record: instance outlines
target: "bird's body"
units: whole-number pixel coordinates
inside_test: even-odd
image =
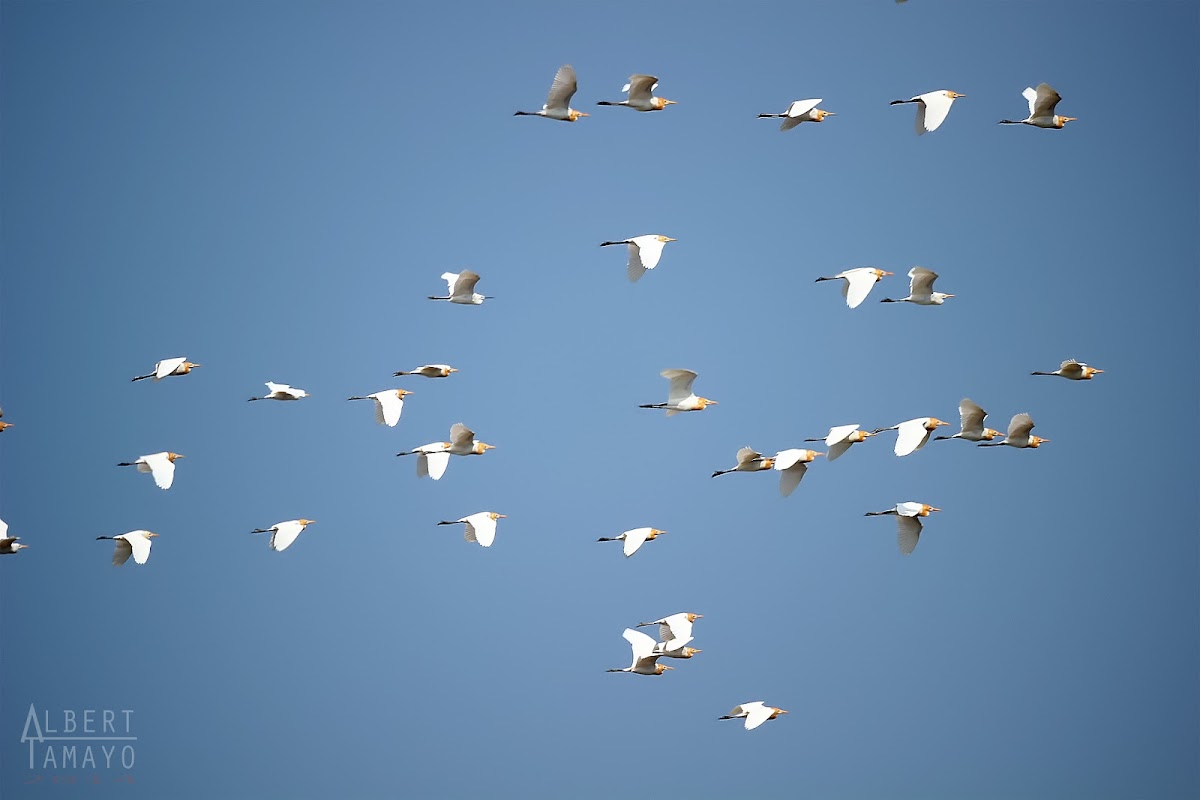
[[[1023,124],[1041,128],[1054,129],[1062,129],[1067,122],[1074,121],[1078,118],[1057,115],[1055,112],[1057,104],[1062,100],[1061,96],[1047,84],[1043,83],[1036,88],[1028,87],[1021,93],[1029,105],[1029,116],[1021,120],[1002,120],[997,124]]]
[[[896,299],[885,298],[880,301],[889,303],[900,302],[908,302],[919,305],[942,305],[945,299],[953,297],[956,295],[933,291],[934,281],[938,278],[938,274],[928,269],[921,267],[914,267],[907,273],[910,280],[910,295],[904,298]]]
[[[428,378],[444,378],[459,370],[444,364],[430,364],[417,367],[412,370],[394,372],[393,377],[412,375],[419,375]]]
[[[99,540],[113,540],[115,544],[115,549],[112,561],[113,566],[122,566],[132,555],[136,564],[142,565],[147,562],[151,549],[152,541],[158,534],[144,530],[136,530],[116,536],[100,536],[95,538]]]
[[[779,489],[782,496],[789,496],[799,484],[807,470],[807,464],[812,462],[815,458],[826,454],[808,449],[794,448],[778,452],[773,461],[773,469],[781,472]]]
[[[912,553],[916,546],[922,529],[920,518],[941,510],[926,504],[909,501],[897,504],[894,508],[877,512],[866,512],[865,516],[893,515],[897,517],[898,544],[901,554],[908,555]]]
[[[698,373],[684,369],[666,369],[659,374],[670,381],[667,402],[658,404],[641,404],[639,408],[667,409],[666,416],[670,417],[678,413],[688,411],[702,411],[709,405],[718,405],[717,401],[695,395],[691,388]]]
[[[404,397],[412,392],[402,389],[390,389],[363,396],[352,396],[347,400],[373,400],[375,407],[375,418],[378,423],[392,427],[396,426],[401,416],[404,403]]]
[[[854,444],[864,441],[868,437],[876,435],[876,432],[860,430],[858,423],[831,427],[828,434],[823,440],[818,438],[806,439],[805,442],[822,441],[828,446],[827,458],[830,461],[836,460]]]
[[[937,427],[951,424],[934,417],[912,419],[891,427],[877,429],[872,432],[876,434],[886,430],[897,430],[898,434],[894,450],[895,456],[905,456],[922,448],[928,440],[931,433]]]
[[[494,299],[474,292],[475,287],[480,278],[478,274],[470,270],[464,270],[458,273],[445,272],[440,277],[448,283],[448,296],[429,296],[428,299],[435,300],[444,300],[455,304],[472,305],[481,305],[485,299]]]
[[[737,471],[753,472],[753,471],[771,470],[775,463],[773,458],[764,458],[762,454],[747,446],[739,449],[736,456],[737,462],[735,467],[729,469],[714,471],[710,477],[714,477]]]
[[[463,518],[451,521],[440,521],[438,525],[451,525],[461,523],[465,523],[464,537],[467,542],[477,543],[483,547],[490,547],[494,541],[497,527],[497,520],[507,516],[493,512],[479,512]]]
[[[397,453],[397,456],[418,455],[417,466],[418,477],[430,477],[437,481],[444,473],[451,455],[480,455],[490,449],[495,449],[494,445],[475,440],[473,431],[459,421],[450,427],[450,441],[429,443],[408,451]]]
[[[701,652],[693,648],[684,647],[693,640],[692,631],[693,623],[704,615],[682,612],[648,622],[638,623],[637,628],[658,625],[660,642],[655,646],[657,651],[669,657],[680,657],[687,658],[691,657],[691,653],[680,655],[686,651]]]
[[[844,271],[833,276],[816,278],[814,282],[829,281],[841,279],[845,281],[842,287],[843,296],[849,308],[854,309],[862,303],[876,283],[884,277],[893,275],[892,272],[870,267],[863,267]]]
[[[29,547],[29,545],[23,544],[18,541],[20,537],[8,537],[8,525],[4,520],[0,520],[0,555],[14,554],[21,550]]]
[[[615,537],[602,537],[596,540],[600,542],[617,541],[623,541],[623,552],[625,557],[631,557],[646,542],[666,533],[666,531],[650,527],[643,527],[625,531]]]
[[[823,100],[821,99],[794,100],[785,112],[777,114],[759,114],[757,118],[783,118],[780,128],[781,132],[795,127],[803,122],[823,122],[827,117],[837,114],[816,108]]]
[[[265,400],[292,401],[302,399],[311,395],[305,390],[294,388],[286,384],[280,384],[269,381],[264,384],[268,390],[267,394],[261,397],[251,397],[248,401]]]
[[[193,369],[200,367],[202,365],[187,361],[186,357],[179,357],[164,360],[157,362],[153,372],[133,378],[133,382],[151,378],[156,381],[169,376],[178,376],[187,374]]]
[[[1031,375],[1052,376],[1059,376],[1073,381],[1084,380],[1091,380],[1095,375],[1104,373],[1102,369],[1093,368],[1085,363],[1073,359],[1069,359],[1062,362],[1058,370],[1051,372],[1031,372]]]
[[[539,116],[550,119],[571,122],[577,121],[581,117],[590,115],[569,107],[570,100],[577,91],[577,79],[574,69],[569,65],[563,65],[557,72],[548,94],[547,100],[541,111],[533,112],[517,111],[514,115],[519,116],[524,115]]]
[[[984,421],[988,413],[968,398],[963,398],[959,405],[960,419],[960,432],[950,436],[937,436],[936,440],[959,438],[972,442],[987,441],[1003,436],[1002,433],[993,429],[984,427]]]
[[[748,703],[744,703],[733,708],[730,714],[719,717],[719,720],[738,719],[744,719],[744,729],[753,730],[769,720],[776,719],[779,715],[789,713],[788,711],[775,707],[767,706],[761,700]]]
[[[636,74],[630,77],[629,82],[622,88],[622,92],[629,93],[627,99],[622,101],[599,101],[596,105],[613,106],[625,106],[642,112],[663,110],[666,106],[677,102],[665,98],[652,96],[652,92],[658,87],[658,79],[653,76]]]
[[[275,551],[282,551],[288,548],[308,525],[313,524],[315,520],[301,519],[280,522],[266,529],[255,529],[250,533],[271,533],[270,548]]]
[[[151,474],[156,485],[161,489],[166,490],[172,486],[175,469],[175,460],[185,456],[171,452],[160,452],[141,456],[133,462],[121,462],[117,466],[135,466],[139,472]]]
[[[891,101],[890,105],[914,103],[918,106],[915,124],[916,131],[918,135],[934,131],[944,122],[955,99],[966,95],[948,90],[938,90],[913,97],[907,100],[897,100]]]
[[[664,654],[655,651],[656,642],[649,636],[639,631],[626,628],[622,635],[631,645],[633,658],[631,666],[626,668],[605,670],[609,672],[625,672],[642,675],[660,675],[665,671],[674,668],[658,664],[657,660]]]
[[[1036,448],[1050,440],[1030,434],[1035,424],[1028,413],[1020,413],[1013,416],[1008,427],[1005,438],[999,442],[987,442],[981,443],[977,446],[998,446],[1005,445],[1017,448]]]
[[[632,282],[639,280],[647,271],[655,268],[660,260],[665,244],[677,240],[663,235],[642,235],[625,240],[601,242],[600,246],[628,245],[627,277]]]

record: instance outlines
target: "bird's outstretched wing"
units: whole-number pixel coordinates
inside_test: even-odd
[[[938,276],[938,274],[924,267],[913,267],[908,274],[910,278],[910,296],[915,297],[929,296],[933,290],[933,285]]]
[[[919,518],[915,516],[901,516],[897,515],[898,544],[901,554],[906,556],[911,554],[917,545],[922,528],[922,524]]]
[[[630,77],[628,84],[622,89],[628,93],[629,100],[650,100],[652,91],[657,87],[658,81],[657,77],[646,75],[636,74]]]
[[[548,94],[545,110],[559,109],[564,112],[568,110],[570,101],[577,90],[577,84],[576,73],[571,65],[563,65],[557,72]]]
[[[1061,101],[1061,96],[1052,88],[1048,84],[1042,83],[1037,88],[1035,94],[1036,102],[1031,102],[1031,117],[1049,117],[1054,115],[1057,104]]]
[[[667,378],[670,382],[668,397],[668,403],[674,405],[691,397],[693,393],[692,387],[698,373],[684,369],[668,369],[661,372],[661,376]]]

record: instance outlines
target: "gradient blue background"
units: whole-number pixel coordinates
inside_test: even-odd
[[[518,4],[5,2],[0,7],[3,274],[0,289],[0,403],[15,426],[0,437],[0,514],[32,549],[0,560],[0,792],[2,797],[611,797],[619,793],[778,798],[1188,798],[1200,793],[1196,407],[1199,13],[1193,3],[692,3]],[[954,420],[963,395],[988,408],[994,428],[1028,410],[1051,443],[1034,452],[942,441],[897,460],[889,433],[813,467],[792,498],[779,497],[774,474],[708,478],[746,444],[771,453],[849,421],[876,428],[926,414]],[[135,784],[51,786],[52,770],[28,770],[20,733],[31,702],[40,709],[133,708]],[[660,679],[603,672],[629,663],[623,627],[681,610],[704,614],[693,643],[705,652]],[[397,451],[441,438],[459,420],[499,447],[480,459],[455,459],[442,482],[420,481]],[[1061,132],[996,126],[1027,111],[1020,90],[1046,80],[1078,121]],[[664,367],[697,369],[696,389],[721,405],[669,420],[635,406],[665,399]],[[940,506],[911,558],[898,555],[893,522],[861,516],[910,498]],[[510,115],[539,108],[561,63],[580,75],[574,105],[594,115],[573,125]],[[600,107],[635,72],[654,73],[676,106],[656,115]],[[596,243],[647,233],[673,235],[657,270],[630,286],[623,253]],[[855,312],[816,277],[867,264],[894,271]],[[886,103],[942,87],[965,93],[936,133],[914,136],[913,109]],[[493,300],[478,308],[428,302],[444,270],[476,269]],[[912,264],[934,268],[955,298],[939,309],[878,304],[905,294]],[[815,95],[839,116],[785,133],[754,116]],[[149,565],[111,568],[108,536],[141,527],[159,532]],[[169,493],[115,463],[163,449],[186,454]],[[416,390],[394,430],[345,397],[401,385]],[[434,523],[483,510],[509,514],[489,551]],[[793,712],[751,733],[716,717],[757,698]],[[645,524],[671,531],[628,560],[595,538]],[[318,520],[282,555],[248,530],[299,516]],[[1107,370],[1090,384],[1028,376],[1071,356]],[[159,359],[183,355],[205,366],[186,378],[130,384]],[[300,404],[245,403],[270,379],[311,391]],[[428,361],[462,369],[445,382],[389,376]]]

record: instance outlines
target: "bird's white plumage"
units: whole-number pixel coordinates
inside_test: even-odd
[[[945,120],[955,99],[946,90],[939,90],[912,97],[909,102],[917,102],[917,111],[915,127],[918,135],[936,130]]]
[[[668,404],[675,406],[695,401],[697,398],[692,389],[697,373],[684,369],[668,369],[661,372],[661,376],[669,380]]]
[[[807,470],[807,463],[813,459],[813,451],[806,449],[787,449],[776,454],[773,469],[781,472],[779,488],[781,495],[788,496],[798,487]]]
[[[627,276],[631,282],[636,282],[648,271],[654,269],[659,262],[665,245],[669,239],[661,235],[641,235],[624,241],[628,247]]]
[[[175,469],[175,465],[170,458],[170,453],[162,452],[139,457],[135,463],[139,472],[145,472],[151,474],[156,485],[161,489],[166,490],[172,486]]]
[[[558,70],[548,94],[547,101],[542,110],[561,112],[564,116],[569,110],[569,104],[577,89],[577,82],[576,73],[571,65],[563,65]]]
[[[151,532],[143,530],[136,530],[114,537],[115,548],[112,562],[113,566],[121,566],[132,556],[136,564],[143,565],[147,562],[151,550],[152,540],[146,535]]]
[[[902,555],[910,555],[917,545],[922,528],[921,518],[917,516],[897,515],[897,532],[899,549]]]
[[[269,529],[272,533],[270,541],[270,549],[277,551],[282,551],[288,548],[307,526],[299,520],[291,520],[285,522],[281,522]]]
[[[1028,87],[1024,90],[1023,95],[1029,102],[1030,114],[1030,119],[1053,118],[1056,112],[1056,106],[1062,99],[1060,95],[1047,84],[1043,83],[1035,89]]]
[[[268,394],[260,399],[265,399],[280,400],[284,401],[301,399],[308,396],[308,393],[304,390],[293,387],[289,385],[268,381],[264,383],[268,390]]]
[[[680,612],[651,622],[659,626],[659,637],[662,643],[668,645],[665,650],[676,650],[684,646],[693,639],[692,633],[693,623],[687,612]]]
[[[763,701],[755,701],[735,706],[728,716],[732,718],[744,718],[744,729],[752,730],[760,726],[772,717],[775,713],[774,707],[767,706]]]
[[[158,380],[167,377],[172,373],[186,361],[186,357],[179,357],[160,361],[156,363],[154,375],[154,380]]]
[[[374,401],[376,421],[380,424],[392,427],[397,425],[402,413],[404,402],[403,397],[398,394],[397,390],[391,389],[374,393],[366,396]]]
[[[623,86],[621,92],[628,92],[628,99],[631,101],[642,102],[647,102],[651,100],[653,91],[658,88],[658,79],[652,76],[639,74],[631,76],[628,83]]]
[[[858,307],[866,298],[878,280],[878,276],[874,268],[858,268],[845,271],[838,276],[846,280],[843,290],[843,295],[849,308],[853,309]]]
[[[925,299],[929,299],[932,295],[934,282],[937,278],[938,274],[926,268],[920,267],[913,267],[908,274],[910,278],[910,296],[914,299],[920,298]]]
[[[853,433],[859,429],[859,424],[850,424],[832,427],[824,441],[825,444],[830,447],[843,442]]]
[[[419,452],[417,462],[417,471],[418,477],[429,477],[434,480],[440,480],[447,468],[451,454],[444,450]]]
[[[781,131],[790,130],[805,121],[812,118],[811,113],[822,101],[821,99],[807,99],[793,101],[785,112],[786,116],[781,123],[780,128]]]
[[[494,542],[497,526],[497,520],[492,516],[492,512],[479,512],[457,520],[457,521],[465,524],[464,537],[466,541],[477,543],[484,547],[490,547]]]
[[[926,426],[930,421],[929,417],[909,420],[901,423],[895,427],[898,433],[894,449],[895,456],[906,456],[922,448],[928,440],[930,433]]]
[[[619,536],[623,541],[623,553],[625,557],[631,557],[646,541],[653,528],[649,527],[643,527],[626,531]]]

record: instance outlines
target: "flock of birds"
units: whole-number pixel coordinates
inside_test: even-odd
[[[825,452],[804,448],[785,449],[769,457],[747,446],[738,450],[734,466],[712,472],[712,478],[735,472],[780,472],[779,493],[788,497],[800,484],[810,464],[823,455],[831,463],[855,445],[886,431],[896,431],[895,456],[908,456],[924,447],[935,430],[950,423],[929,415],[867,431],[856,423],[833,426],[825,437],[804,440],[825,443]],[[636,626],[658,626],[659,640],[629,627],[622,633],[633,652],[629,667],[607,671],[658,676],[674,668],[658,662],[662,658],[689,659],[702,651],[690,646],[698,614],[682,612]],[[960,439],[983,445],[1034,449],[1050,440],[1031,434],[1035,422],[1027,412],[1013,415],[1005,434],[985,426],[987,411],[967,397],[959,403],[960,431],[935,440]],[[476,439],[475,432],[460,422],[450,428],[448,441],[431,442],[396,455],[415,455],[417,476],[441,480],[453,456],[482,455],[495,446]],[[665,410],[666,416],[701,411],[718,402],[694,394],[695,371],[669,368],[660,374],[669,381],[666,402],[641,404],[640,408]],[[865,516],[896,516],[899,551],[906,556],[915,551],[922,529],[922,518],[941,510],[925,502],[903,501],[886,510],[866,512]],[[564,64],[556,74],[546,102],[540,111],[515,113],[571,122],[590,115],[569,106],[578,86],[573,67]],[[628,247],[627,276],[634,283],[657,266],[671,237],[654,234],[601,243],[602,247],[624,245]],[[1057,130],[1076,118],[1057,115],[1058,93],[1045,83],[1024,91],[1030,114],[1023,120],[1001,120],[999,124],[1021,124]],[[894,102],[917,105],[916,133],[934,132],[945,121],[954,101],[965,95],[941,89]],[[640,112],[661,111],[676,102],[656,95],[657,77],[633,74],[622,90],[628,97],[619,101],[600,101],[597,105],[629,107]],[[842,281],[842,296],[851,310],[863,303],[877,282],[894,273],[872,267],[860,267],[815,280]],[[909,294],[901,299],[885,298],[880,302],[938,306],[956,295],[935,291],[936,272],[917,266],[909,270]],[[112,563],[120,567],[132,557],[136,564],[147,564],[156,532],[137,530],[96,539],[115,541]],[[428,299],[460,305],[480,305],[490,298],[475,291],[481,275],[470,270],[440,275],[447,285],[446,295],[431,295]],[[158,489],[167,490],[173,485],[179,452],[158,452],[117,464],[150,475]],[[442,520],[439,525],[463,525],[465,541],[492,547],[502,513],[483,511],[453,520]],[[347,399],[373,401],[377,423],[394,428],[399,423],[409,389],[395,388]],[[834,113],[819,108],[820,98],[793,101],[783,113],[757,115],[761,118],[781,118],[784,131],[806,122],[823,122]],[[269,533],[271,550],[287,550],[314,520],[299,518],[252,530],[251,534]],[[740,704],[719,719],[741,719],[748,731],[789,712],[757,701]],[[668,532],[652,527],[638,527],[598,541],[622,541],[624,557],[631,557],[645,544]],[[134,382],[185,376],[201,366],[182,357],[160,360],[151,372],[132,378]],[[1103,371],[1071,358],[1054,371],[1030,373],[1078,381],[1090,380]],[[268,380],[266,394],[248,400],[298,401],[309,397],[308,391]],[[428,364],[393,373],[395,377],[448,378],[459,370],[445,364]],[[8,535],[8,525],[0,519],[0,554],[14,554],[30,546]],[[0,432],[11,426],[0,409]]]

